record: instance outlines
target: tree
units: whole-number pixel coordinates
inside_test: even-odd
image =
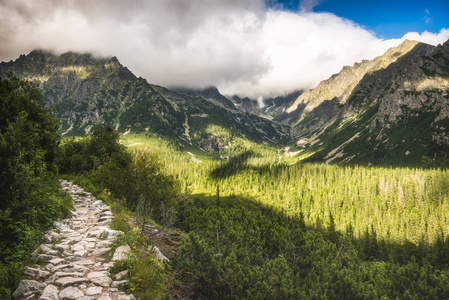
[[[0,79],[0,203],[0,209],[7,208],[20,190],[24,190],[23,184],[27,185],[27,179],[24,178],[25,166],[30,174],[38,175],[48,171],[55,173],[57,169],[54,160],[60,138],[56,132],[59,121],[45,105],[42,94],[34,84],[11,75],[8,79]]]

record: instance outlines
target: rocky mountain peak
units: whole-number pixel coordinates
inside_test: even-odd
[[[354,89],[363,77],[368,73],[373,72],[385,68],[410,51],[419,43],[415,41],[406,40],[398,46],[391,48],[384,54],[372,60],[364,60],[360,63],[356,63],[351,67],[347,66],[343,67],[339,73],[332,76],[328,79],[321,82],[317,87],[307,91],[300,95],[293,104],[286,110],[289,114],[298,109],[301,110],[294,115],[300,115],[299,121],[309,112],[321,104],[323,101],[337,99],[338,103],[344,104],[352,93]],[[285,118],[292,123],[297,123],[297,119]]]

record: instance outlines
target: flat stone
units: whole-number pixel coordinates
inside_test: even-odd
[[[76,262],[72,267],[73,270],[77,272],[81,272],[86,273],[90,271],[90,269],[82,265],[76,265],[78,264],[75,264],[79,262]]]
[[[100,242],[100,240],[96,238],[85,238],[84,240],[88,242],[92,242],[96,243]]]
[[[60,264],[60,263],[65,261],[66,260],[59,258],[55,258],[57,259],[53,259],[48,262],[52,264],[54,265],[56,265]]]
[[[59,300],[59,291],[57,287],[53,285],[49,284],[50,285],[47,285],[43,291],[41,296],[40,296],[39,300]]]
[[[68,277],[65,277],[58,279],[55,281],[55,285],[63,287],[75,285],[79,285],[80,284],[89,282],[89,279],[83,278]]]
[[[81,250],[74,252],[74,255],[79,257],[83,257],[87,256],[88,252],[87,250]]]
[[[86,247],[87,242],[83,241],[79,241],[78,243],[71,245],[71,247],[70,247],[72,251],[76,251],[85,250],[85,245]]]
[[[106,276],[104,277],[102,277],[94,278],[90,280],[93,284],[104,287],[109,287],[111,285],[112,281],[112,279]]]
[[[109,294],[105,294],[101,295],[98,299],[99,300],[112,300],[112,298],[110,298]]]
[[[95,264],[95,261],[91,259],[87,259],[83,260],[80,260],[75,263],[78,265],[91,265]]]
[[[105,277],[109,276],[109,272],[104,272],[105,271],[101,272],[92,272],[87,275],[87,278],[92,279],[94,278]]]
[[[102,256],[109,252],[112,249],[108,247],[109,248],[102,248],[94,250],[91,254],[93,256]]]
[[[66,277],[83,277],[85,274],[85,272],[63,272],[59,271],[54,274],[54,275],[59,278]]]
[[[73,266],[70,264],[66,264],[62,265],[56,266],[51,269],[52,272],[55,272],[62,269],[70,268]]]
[[[39,282],[34,280],[21,280],[17,288],[12,295],[14,298],[18,298],[23,296],[23,295],[32,293],[39,292],[39,293],[44,290],[45,286],[45,284]]]
[[[93,287],[89,287],[86,291],[86,295],[91,296],[95,295],[100,294],[102,293],[103,287],[97,286]]]
[[[64,289],[59,293],[59,297],[62,299],[60,300],[74,300],[84,296],[84,294],[81,290],[76,287],[68,287]]]

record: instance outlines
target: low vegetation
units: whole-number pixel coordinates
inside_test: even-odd
[[[42,96],[34,86],[15,78],[0,81],[1,104],[0,137],[1,161],[0,226],[0,297],[7,300],[19,281],[24,264],[46,230],[56,218],[66,216],[70,207],[70,199],[61,192],[57,182],[58,168],[64,178],[73,180],[114,208],[113,227],[126,233],[113,246],[129,244],[133,251],[129,258],[116,264],[111,272],[128,271],[129,284],[126,288],[141,299],[188,298],[255,299],[314,299],[319,298],[344,299],[438,299],[447,297],[449,273],[448,207],[449,183],[447,170],[345,166],[306,163],[288,165],[282,153],[272,148],[227,135],[226,147],[218,147],[218,152],[211,154],[192,149],[190,153],[178,151],[177,146],[165,141],[141,135],[121,136],[110,127],[96,127],[88,137],[64,140],[58,148],[57,121],[43,103]],[[171,262],[161,264],[152,249],[154,243],[161,247]]]

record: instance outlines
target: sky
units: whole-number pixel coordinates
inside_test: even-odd
[[[435,45],[441,44],[449,39],[449,0],[254,0],[12,0],[0,0],[0,61],[14,60],[34,49],[45,49],[60,53],[71,51],[92,53],[97,56],[115,56],[137,76],[143,77],[150,83],[170,87],[184,86],[198,88],[216,85],[222,94],[245,96],[256,98],[283,95],[301,89],[309,89],[338,72],[345,66],[381,55],[389,48],[399,45],[404,39],[411,39]]]

